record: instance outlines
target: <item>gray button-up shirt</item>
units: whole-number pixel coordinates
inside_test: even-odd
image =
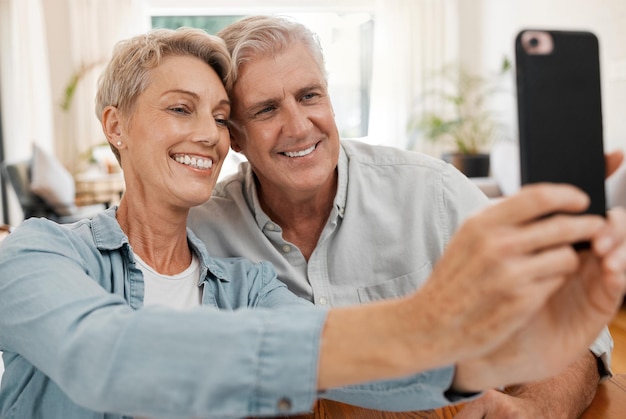
[[[216,256],[244,256],[255,261],[268,260],[275,266],[279,276],[295,293],[320,305],[342,306],[408,294],[419,287],[430,275],[433,265],[441,256],[452,235],[467,216],[487,204],[488,199],[474,184],[451,166],[440,160],[418,153],[399,150],[394,148],[370,146],[360,142],[343,140],[338,165],[338,186],[332,210],[315,249],[308,262],[294,244],[283,240],[281,227],[264,213],[259,203],[252,171],[248,163],[241,163],[238,173],[220,182],[209,202],[190,211],[189,226],[207,246],[210,254]]]
[[[338,188],[329,218],[308,263],[297,247],[283,239],[281,227],[264,213],[259,203],[252,170],[248,163],[242,163],[237,173],[219,183],[208,203],[191,210],[189,225],[215,256],[244,256],[255,261],[268,260],[275,266],[279,277],[292,291],[320,306],[341,306],[405,295],[420,287],[429,277],[434,265],[442,255],[451,237],[468,216],[488,204],[488,200],[475,184],[451,166],[438,159],[419,153],[379,146],[372,146],[358,141],[342,140],[338,168]],[[613,342],[606,328],[590,349],[601,357],[608,369]]]

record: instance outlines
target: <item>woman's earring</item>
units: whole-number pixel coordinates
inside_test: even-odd
[[[121,142],[123,141],[117,141],[116,144],[118,147],[121,147],[123,143]]]

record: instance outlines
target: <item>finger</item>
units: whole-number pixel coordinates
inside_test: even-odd
[[[523,223],[558,212],[571,213],[579,213],[585,210],[589,204],[589,197],[579,189],[571,185],[563,184],[538,183],[522,187],[518,193],[509,197],[505,198],[486,208],[479,216],[486,218],[486,225],[514,224]]]
[[[454,416],[455,419],[481,419],[485,417],[487,413],[485,410],[483,401],[481,399],[477,399],[464,405],[457,415]]]
[[[624,155],[621,150],[617,150],[612,152],[605,155],[606,175],[605,177],[608,177],[614,173],[619,168],[622,163],[624,159]]]
[[[513,226],[508,229],[501,229],[501,234],[484,245],[488,248],[482,250],[489,252],[497,258],[539,252],[545,249],[559,246],[568,245],[579,242],[592,240],[606,224],[605,218],[595,215],[579,215],[575,216],[565,215],[553,215],[553,216],[532,221],[520,226]]]
[[[613,208],[607,212],[607,223],[597,234],[592,241],[592,248],[597,255],[603,257],[602,265],[605,271],[616,274],[621,273],[626,271],[626,211],[621,208]]]
[[[603,261],[603,268],[607,273],[614,274],[618,274],[626,272],[626,246],[622,246],[610,252],[607,256]]]
[[[577,253],[570,245],[552,248],[521,258],[517,267],[519,273],[530,278],[536,278],[540,281],[548,286],[548,279],[560,278],[573,273],[577,270],[580,265],[580,261]],[[558,283],[554,286],[558,287]]]
[[[616,273],[607,274],[608,294],[613,297],[610,298],[610,302],[616,302],[618,307],[623,302],[626,291],[626,274],[623,272]]]
[[[621,273],[604,273],[588,278],[586,287],[587,305],[588,309],[585,315],[586,320],[593,321],[594,316],[599,319],[596,323],[599,325],[608,323],[622,304],[626,287],[626,274]]]
[[[578,306],[577,315],[581,315],[586,321],[593,322],[594,316],[600,316],[599,324],[609,323],[608,322],[622,302],[624,293],[626,289],[626,278],[623,271],[615,273],[604,271],[600,265],[604,262],[591,251],[585,251],[580,253],[581,266],[580,273],[574,276],[579,278],[583,281],[578,281],[582,287],[573,294],[568,294],[567,299],[570,303]]]
[[[491,308],[494,322],[506,321],[512,331],[523,324],[541,308],[565,283],[572,273],[576,271],[580,263],[577,253],[569,245],[564,247],[552,249],[535,255],[520,258],[514,263],[507,264],[504,272],[495,272],[502,285],[494,290],[495,294],[500,304]],[[492,293],[490,288],[482,290],[485,301],[491,300]]]
[[[617,207],[607,211],[607,217],[606,215],[607,224],[601,229],[600,229],[592,241],[592,247],[596,254],[600,256],[604,256],[615,249],[625,245],[626,237],[626,211],[622,208]]]

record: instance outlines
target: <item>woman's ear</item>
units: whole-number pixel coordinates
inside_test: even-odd
[[[117,108],[113,106],[107,106],[104,110],[102,116],[101,122],[103,130],[108,142],[114,147],[119,148],[123,144],[122,137],[122,122]]]

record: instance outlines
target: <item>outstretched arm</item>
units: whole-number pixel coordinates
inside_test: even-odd
[[[34,219],[3,241],[0,256],[0,340],[3,350],[19,355],[51,379],[76,402],[95,410],[125,412],[131,415],[193,417],[227,413],[236,416],[280,414],[282,406],[291,405],[290,413],[310,408],[317,390],[405,376],[457,363],[455,388],[472,391],[541,378],[561,371],[583,351],[613,315],[624,292],[623,278],[615,272],[626,270],[626,263],[610,249],[588,259],[589,269],[606,271],[599,280],[589,281],[586,275],[575,275],[582,265],[569,243],[592,239],[607,224],[600,217],[567,215],[534,221],[540,216],[556,212],[578,212],[586,206],[585,195],[568,186],[545,185],[526,189],[516,196],[488,208],[465,223],[434,270],[431,279],[417,293],[404,298],[326,312],[316,308],[222,312],[208,308],[177,312],[155,308],[131,309],[121,295],[113,295],[87,274],[99,270],[103,281],[111,278],[110,269],[125,269],[121,263],[101,262],[99,254],[81,243],[95,237],[90,231],[72,240],[61,226]],[[266,282],[263,266],[249,267],[257,281]],[[611,248],[624,242],[626,229],[620,229]],[[550,339],[561,329],[568,339]],[[228,397],[224,397],[224,384],[229,384]]]
[[[561,374],[544,380],[510,387],[504,393],[494,390],[486,391],[483,397],[467,404],[458,416],[463,419],[508,417],[514,413],[518,418],[552,417],[578,417],[591,402],[595,393],[599,379],[598,366],[596,357],[592,352],[588,351]],[[604,260],[597,264],[593,263],[593,257],[587,256],[582,260],[587,261],[588,269],[580,271],[587,273],[588,285],[603,278],[603,274],[616,272],[618,277],[623,277],[619,267],[626,256],[623,237],[626,232],[623,210],[618,209],[609,211],[607,224],[595,237],[593,243],[595,256]],[[607,155],[606,163],[608,176],[615,172],[623,160],[622,152],[615,152]],[[610,335],[605,327],[602,335],[597,341],[604,351],[610,353],[611,345]],[[572,302],[582,300],[573,293],[566,298],[572,298]],[[597,300],[596,304],[601,307],[612,302]],[[586,288],[577,288],[586,296]],[[594,266],[601,271],[593,270]]]
[[[612,213],[609,223],[598,216],[565,215],[582,211],[588,204],[588,198],[577,189],[566,185],[530,185],[516,195],[493,205],[468,219],[453,238],[443,257],[436,265],[430,280],[416,293],[408,297],[369,306],[335,309],[330,312],[323,332],[318,384],[322,389],[364,381],[400,376],[445,365],[452,362],[458,364],[453,386],[457,391],[471,392],[499,386],[542,379],[561,372],[582,355],[616,312],[624,292],[626,217],[622,212]],[[594,241],[594,252],[576,253],[570,245],[583,239]],[[544,217],[557,212],[563,215]]]

